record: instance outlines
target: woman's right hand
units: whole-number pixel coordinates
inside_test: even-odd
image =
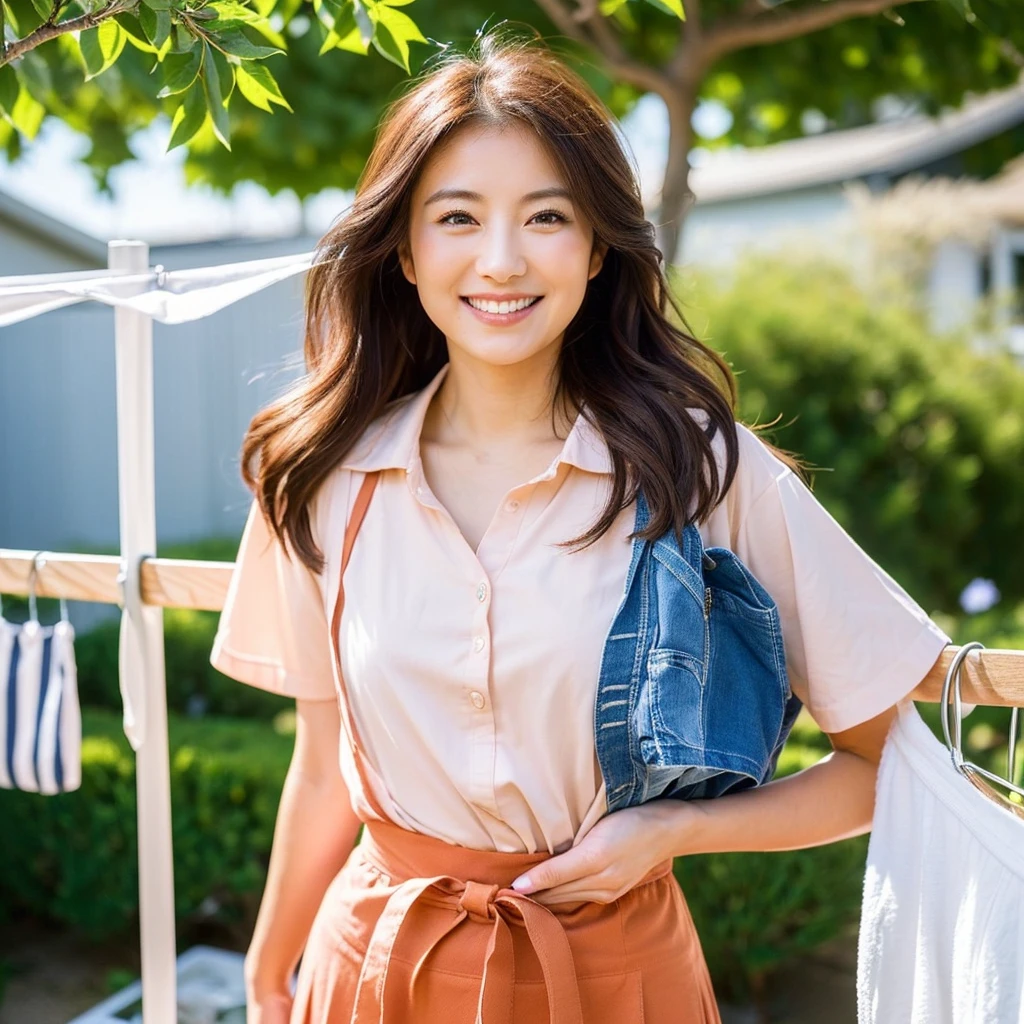
[[[293,1000],[291,995],[285,992],[269,992],[258,997],[250,993],[247,999],[247,1024],[289,1024]]]

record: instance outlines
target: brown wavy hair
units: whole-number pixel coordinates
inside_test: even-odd
[[[448,360],[445,337],[426,315],[415,288],[402,274],[397,253],[408,237],[410,194],[434,148],[461,126],[528,126],[541,141],[572,195],[573,202],[608,248],[601,270],[589,281],[582,305],[564,333],[555,399],[586,410],[608,445],[614,473],[610,499],[589,531],[565,544],[588,545],[600,537],[642,486],[652,519],[640,536],[650,540],[673,528],[679,536],[688,522],[688,505],[697,496],[692,519],[701,523],[724,497],[737,471],[736,383],[727,362],[665,315],[669,305],[685,327],[685,318],[666,281],[653,225],[645,218],[639,184],[615,131],[615,119],[587,83],[539,40],[489,30],[467,54],[444,52],[385,112],[351,205],[320,241],[307,279],[304,346],[307,374],[291,390],[256,414],[245,436],[241,453],[242,475],[280,541],[287,540],[310,570],[322,572],[324,558],[312,535],[307,507],[320,485],[389,402],[424,388]],[[720,479],[711,444],[717,430],[723,433],[726,455],[724,478]],[[703,428],[687,409],[702,409],[708,416]]]

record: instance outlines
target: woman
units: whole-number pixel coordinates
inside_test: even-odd
[[[541,46],[486,36],[474,57],[448,57],[392,106],[382,124],[352,207],[324,239],[307,284],[306,379],[254,418],[243,447],[243,477],[255,495],[211,661],[226,674],[297,698],[297,743],[281,801],[265,893],[246,962],[250,1024],[368,1021],[663,1022],[718,1021],[710,980],[670,859],[691,852],[790,849],[833,841],[870,828],[877,761],[895,706],[928,673],[949,639],[822,509],[783,457],[734,419],[735,386],[726,363],[667,319],[669,295],[635,180],[609,114],[583,82]],[[794,777],[710,801],[652,800],[611,813],[595,749],[595,679],[629,565],[638,487],[651,511],[646,539],[697,523],[703,541],[736,551],[779,605],[791,686],[832,739],[834,754]],[[289,984],[302,954],[294,1000]]]

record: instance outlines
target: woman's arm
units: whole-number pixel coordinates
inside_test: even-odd
[[[829,734],[834,750],[816,764],[796,774],[752,789],[707,800],[655,799],[605,815],[574,848],[546,860],[512,883],[512,887],[546,905],[589,900],[612,902],[637,884],[653,867],[668,858],[702,853],[789,850],[825,844],[869,831],[872,822],[878,766],[888,731],[897,713],[895,705],[874,718],[842,733]]]
[[[885,740],[897,712],[895,705],[877,716],[846,731],[828,734],[834,751],[815,764],[799,772],[753,789],[713,799],[682,802],[664,801],[663,836],[668,852],[674,856],[714,852],[767,851],[797,849],[826,844],[870,831],[873,819],[877,770]],[[938,668],[933,667],[926,679],[934,676]]]
[[[668,852],[673,856],[715,852],[768,851],[798,849],[829,843],[868,832],[872,823],[878,765],[885,738],[896,713],[895,705],[873,719],[841,733],[828,734],[835,750],[815,764],[799,772],[753,789],[713,799],[683,802],[663,801]]]
[[[360,823],[351,806],[350,796],[339,769],[340,718],[336,701],[296,700],[296,739],[278,810],[267,879],[253,935],[244,964],[250,1008],[288,995],[290,980],[303,949],[316,911],[331,880],[344,864],[355,843]]]

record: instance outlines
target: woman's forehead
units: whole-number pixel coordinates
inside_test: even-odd
[[[503,192],[511,185],[518,192],[525,193],[537,188],[565,184],[545,149],[533,132],[523,126],[465,126],[435,149],[427,160],[416,188],[422,201],[442,187],[464,188],[485,195]]]

